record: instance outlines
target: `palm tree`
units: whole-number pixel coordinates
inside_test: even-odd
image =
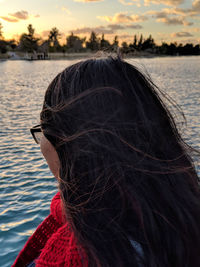
[[[114,38],[112,45],[114,51],[118,51],[117,50],[119,43],[117,34]]]
[[[54,47],[55,48],[59,47],[60,45],[58,39],[59,37],[60,39],[61,34],[60,34],[58,29],[55,27],[53,28],[52,28],[50,32],[48,38],[49,36],[50,45]]]
[[[3,37],[2,27],[3,29],[3,27],[1,23],[0,24],[0,39],[4,38]]]
[[[92,31],[90,36],[89,41],[86,42],[86,47],[91,50],[93,51],[97,51],[98,50],[100,45],[100,41],[98,37],[97,38],[97,34],[93,31]]]

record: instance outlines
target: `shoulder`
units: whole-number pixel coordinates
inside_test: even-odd
[[[56,267],[70,267],[87,266],[87,259],[86,255],[83,250],[80,246],[78,246],[76,239],[72,230],[68,223],[66,223],[66,224],[59,228],[56,233],[53,234],[49,240],[48,240],[39,257],[36,261],[36,267],[48,266],[52,266],[53,265]]]

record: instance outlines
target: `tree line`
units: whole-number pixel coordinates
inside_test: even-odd
[[[45,41],[41,38],[38,38],[32,25],[33,24],[29,24],[27,28],[27,33],[23,33],[20,37],[18,43],[16,40],[12,40],[6,41],[3,36],[3,28],[0,22],[0,52],[5,53],[8,51],[20,51],[33,53],[34,52],[42,52],[46,53],[53,52],[71,53],[82,52],[86,52],[102,50],[107,51],[116,51],[119,46],[119,39],[117,35],[114,38],[112,42],[105,39],[105,35],[103,33],[99,38],[98,34],[92,31],[88,40],[86,37],[82,38],[72,32],[70,35],[66,36],[66,42],[61,45],[59,39],[61,38],[61,34],[56,27],[52,28],[49,33],[48,37]],[[126,54],[145,51],[153,54],[174,55],[200,55],[200,44],[194,45],[190,43],[184,45],[182,44],[177,44],[176,42],[168,44],[163,41],[161,45],[157,45],[150,34],[148,38],[144,38],[142,34],[139,36],[135,34],[133,37],[133,41],[128,44],[127,42],[122,42],[120,47],[122,52]]]

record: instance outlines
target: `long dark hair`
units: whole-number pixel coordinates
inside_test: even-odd
[[[46,91],[43,109],[41,113],[41,123],[44,134],[56,149],[60,160],[60,168],[59,187],[64,204],[67,218],[79,242],[88,255],[89,266],[114,267],[118,266],[181,267],[195,267],[200,265],[200,193],[197,174],[191,156],[191,150],[181,137],[171,114],[163,101],[165,97],[153,83],[149,77],[141,73],[137,68],[118,57],[109,56],[102,58],[90,59],[79,62],[67,68],[55,77]]]

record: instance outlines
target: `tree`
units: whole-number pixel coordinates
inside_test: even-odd
[[[183,55],[184,54],[184,50],[183,45],[184,44],[180,43],[177,48],[177,54],[179,55]]]
[[[118,47],[119,43],[117,34],[114,38],[112,45],[113,50],[116,51]]]
[[[172,55],[176,55],[177,53],[177,44],[175,43],[170,43],[170,45],[168,45],[168,54]]]
[[[3,41],[3,34],[2,29],[3,27],[1,23],[0,24],[0,53],[6,53],[7,51],[7,43],[4,39]]]
[[[29,37],[33,39],[34,37],[35,29],[33,29],[32,24],[29,24],[27,28],[28,29],[28,33]]]
[[[96,33],[92,31],[88,42],[86,42],[86,48],[87,48],[93,51],[97,51],[99,49],[100,45],[99,38],[98,38]]]
[[[195,53],[192,51],[194,51],[194,47],[192,43],[187,43],[184,47],[184,55],[191,55]]]
[[[13,39],[8,41],[7,42],[9,47],[10,45],[10,47],[13,51],[17,46],[17,44],[15,40]]]
[[[0,39],[3,39],[3,34],[2,29],[3,27],[1,23],[0,24]]]
[[[145,40],[144,41],[141,45],[141,49],[144,50],[149,49],[153,49],[155,47],[155,43],[154,40],[150,34],[149,37]]]
[[[19,49],[24,50],[28,52],[30,52],[37,51],[38,47],[38,44],[39,38],[35,38],[34,33],[35,33],[35,29],[33,29],[32,24],[29,24],[27,28],[28,30],[28,34],[25,34],[27,33],[22,34],[20,38]]]
[[[122,52],[126,54],[127,53],[129,52],[129,48],[127,43],[126,42],[122,42]]]
[[[196,44],[193,50],[195,52],[192,54],[196,55],[199,55],[200,53],[200,45],[198,44],[197,46]]]
[[[53,53],[56,50],[60,50],[61,47],[58,40],[61,36],[61,34],[57,28],[55,27],[53,28],[52,28],[49,34],[48,39],[50,44],[50,48],[52,49],[50,49]]]
[[[4,54],[5,53],[6,53],[8,49],[7,48],[7,42],[4,40],[0,40],[0,53]]]
[[[137,37],[137,35],[134,35],[134,36],[133,46],[136,50],[138,42]]]
[[[132,44],[131,42],[129,45],[129,51],[131,52],[135,52],[133,51],[137,50],[137,46],[138,40],[137,39],[137,35],[134,35],[134,39]]]
[[[109,49],[111,45],[110,45],[109,41],[104,38],[104,34],[103,33],[100,41],[100,49],[104,50],[105,49]]]
[[[81,51],[82,49],[83,51],[83,43],[85,42],[86,38],[81,38],[73,34],[73,32],[71,32],[71,35],[67,36],[66,41],[66,47],[68,51],[77,52]]]
[[[138,44],[138,49],[141,50],[142,49],[143,39],[143,35],[141,33],[140,38]]]

